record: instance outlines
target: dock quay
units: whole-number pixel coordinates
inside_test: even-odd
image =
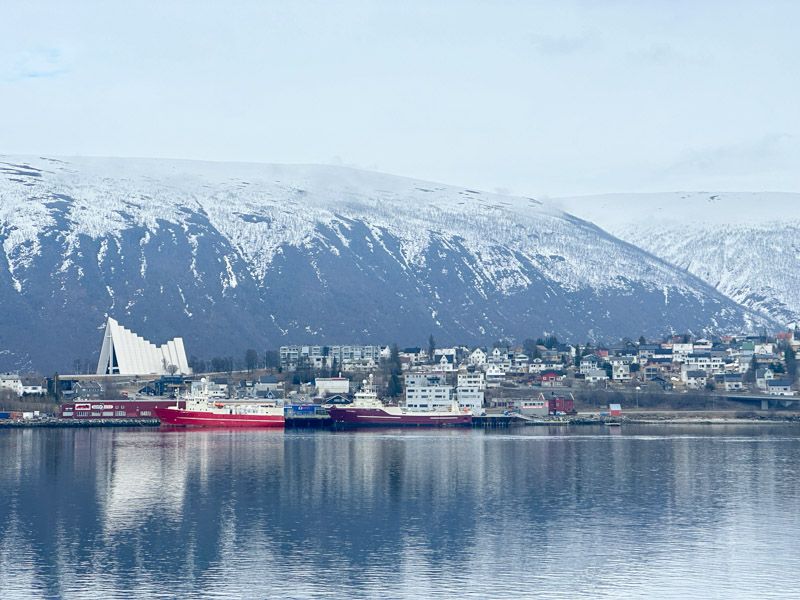
[[[158,419],[148,418],[136,418],[80,419],[69,419],[55,417],[51,418],[47,418],[19,420],[6,420],[0,421],[0,428],[28,428],[32,427],[45,428],[72,428],[95,427],[157,427],[161,425]]]
[[[518,415],[487,414],[482,416],[474,416],[472,420],[472,426],[480,428],[503,428],[515,425],[522,425],[525,421]]]

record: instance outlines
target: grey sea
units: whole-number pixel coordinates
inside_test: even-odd
[[[792,426],[624,426],[620,428],[521,428],[502,431],[462,430],[332,431],[164,431],[156,429],[0,429],[0,597],[5,598],[638,598],[800,598],[800,429]]]

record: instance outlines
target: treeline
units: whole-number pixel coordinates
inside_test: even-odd
[[[207,360],[191,355],[188,360],[189,366],[194,373],[222,372],[231,373],[235,371],[246,371],[250,372],[260,369],[280,369],[280,363],[279,351],[269,349],[260,355],[256,349],[247,349],[242,357],[224,356],[216,356]]]

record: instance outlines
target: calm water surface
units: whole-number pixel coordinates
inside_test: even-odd
[[[97,429],[0,430],[0,597],[130,598],[217,597],[417,598],[422,597],[608,597],[723,598],[800,597],[800,429],[791,426],[629,427],[621,428],[523,428],[507,431],[228,432]]]

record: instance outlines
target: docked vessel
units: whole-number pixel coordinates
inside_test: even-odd
[[[175,406],[154,409],[156,417],[160,420],[162,425],[202,427],[246,428],[285,427],[284,408],[274,402],[225,402],[211,397],[203,391],[207,387],[203,379],[199,390],[193,389],[191,393],[178,399]]]
[[[334,424],[345,426],[426,426],[430,427],[467,426],[472,424],[472,413],[468,410],[462,410],[455,401],[445,410],[414,411],[402,406],[386,406],[378,397],[372,385],[365,381],[362,391],[356,393],[352,403],[344,406],[333,406],[327,410]]]

